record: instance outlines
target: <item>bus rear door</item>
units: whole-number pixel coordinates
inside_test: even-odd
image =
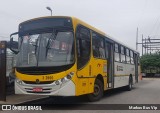
[[[114,66],[114,62],[113,64],[114,60],[113,58],[115,57],[113,56],[114,54],[113,55],[114,51],[113,44],[107,41],[105,43],[106,49],[106,53],[107,67],[107,76],[108,84],[108,88],[113,88],[114,86],[114,75],[113,77],[114,73],[114,67],[113,69]]]

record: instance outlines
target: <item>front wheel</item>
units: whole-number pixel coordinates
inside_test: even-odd
[[[96,101],[100,100],[103,96],[103,83],[98,79],[95,80],[94,88],[94,92],[92,94],[88,94],[88,99],[91,101]]]

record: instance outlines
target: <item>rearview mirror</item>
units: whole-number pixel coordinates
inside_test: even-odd
[[[18,54],[19,50],[18,49],[18,32],[11,34],[10,37],[10,42],[9,46],[11,51],[12,51],[16,54]]]

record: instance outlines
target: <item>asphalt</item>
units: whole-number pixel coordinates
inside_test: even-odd
[[[44,96],[30,95],[10,95],[6,97],[6,101],[0,101],[0,105],[3,104],[1,105],[6,104],[20,104],[30,101],[38,100],[41,99],[46,98],[49,96]]]

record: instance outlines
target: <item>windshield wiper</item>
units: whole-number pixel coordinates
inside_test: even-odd
[[[38,43],[39,37],[38,37],[35,43],[36,44],[32,46],[35,46],[35,56],[37,52]]]
[[[54,43],[52,41],[56,40],[57,31],[54,29],[51,35],[48,40],[46,47],[46,57],[48,53],[48,51],[50,48],[50,42]]]
[[[34,46],[35,47],[34,52],[37,63],[38,66],[38,56],[40,55],[37,55],[38,42],[40,40],[40,36],[41,36],[40,34],[37,38],[36,40],[35,38],[35,43],[33,42],[31,42],[32,46]]]

